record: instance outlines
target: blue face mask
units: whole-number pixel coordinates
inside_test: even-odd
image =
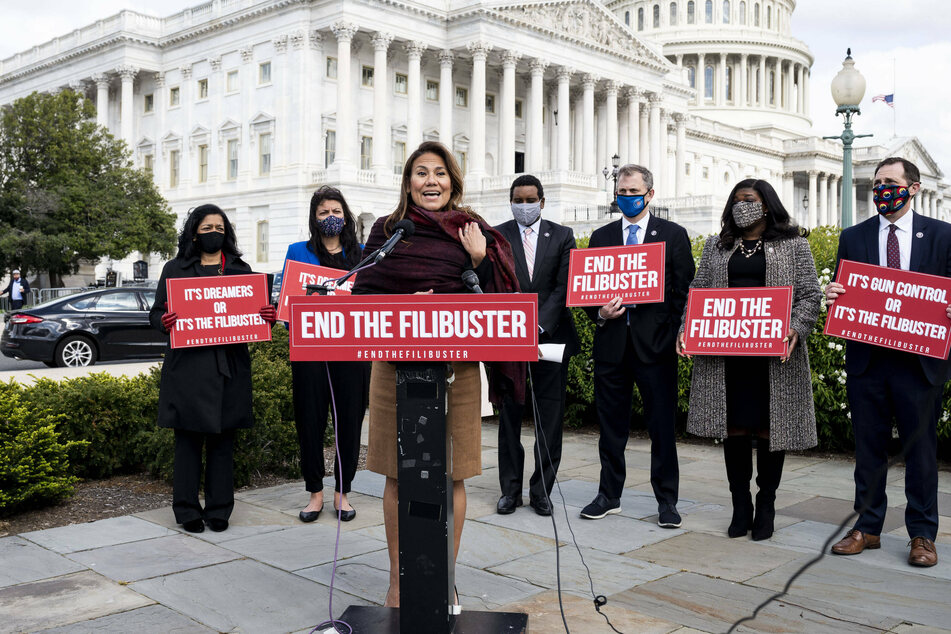
[[[646,208],[645,195],[617,195],[617,204],[622,213],[629,218],[636,217]]]

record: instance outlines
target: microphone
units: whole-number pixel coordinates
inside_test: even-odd
[[[402,239],[409,239],[415,232],[415,225],[412,220],[404,219],[396,223],[394,232],[391,236],[377,252],[374,256],[374,263],[378,263],[395,248],[396,244]]]
[[[473,269],[469,268],[462,271],[462,279],[467,288],[473,293],[482,294],[483,292],[479,285],[479,280],[477,275]]]

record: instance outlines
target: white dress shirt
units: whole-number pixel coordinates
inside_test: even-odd
[[[879,216],[880,223],[878,236],[879,250],[879,265],[887,267],[887,240],[889,233],[889,225],[894,224],[896,228],[896,236],[898,240],[900,255],[900,267],[904,270],[909,270],[912,245],[913,220],[914,210],[910,211],[892,224],[884,215]]]
[[[531,226],[532,232],[529,236],[529,240],[537,257],[537,248],[539,228],[540,228],[541,216],[531,225],[526,226],[516,222],[519,228],[520,239],[524,242],[525,238],[525,229]]]
[[[628,234],[628,227],[632,226],[637,227],[637,244],[643,243],[646,237],[646,229],[651,215],[649,212],[636,223],[631,222],[626,216],[622,216],[622,245],[627,244]]]

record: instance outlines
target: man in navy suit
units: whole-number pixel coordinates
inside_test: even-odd
[[[891,437],[892,423],[896,421],[905,454],[906,527],[910,538],[909,565],[928,567],[938,563],[934,540],[938,532],[936,434],[944,384],[948,379],[951,366],[947,361],[849,340],[846,350],[847,391],[856,446],[855,485],[855,509],[860,514],[853,528],[831,549],[834,554],[852,555],[880,547],[880,536],[886,512],[887,443]],[[911,200],[921,187],[918,167],[905,159],[893,157],[882,161],[876,168],[873,184],[873,195],[878,215],[841,232],[837,258],[941,276],[951,277],[951,225],[913,212]],[[828,284],[826,294],[829,307],[845,289],[840,283]],[[946,312],[951,320],[950,305]]]
[[[551,515],[550,495],[561,457],[563,421],[566,394],[568,361],[580,348],[572,315],[566,304],[570,250],[576,247],[572,229],[543,219],[541,215],[545,201],[542,183],[533,175],[520,175],[510,186],[510,203],[514,219],[495,227],[511,243],[519,285],[522,292],[538,294],[539,342],[565,344],[562,362],[541,361],[529,363],[532,389],[526,391],[526,399],[534,399],[536,421],[535,468],[529,482],[530,504],[538,515]],[[498,514],[509,514],[522,504],[522,480],[524,461],[524,451],[520,440],[523,406],[507,396],[501,406],[499,424],[499,480],[502,494],[497,505]]]
[[[677,511],[679,479],[675,429],[677,389],[677,358],[674,344],[686,302],[688,289],[696,271],[689,240],[684,227],[652,215],[648,206],[654,195],[652,173],[644,167],[628,164],[619,169],[616,183],[617,205],[623,217],[593,231],[588,247],[603,247],[665,242],[664,302],[624,307],[619,296],[602,307],[585,309],[597,326],[593,344],[594,370],[594,394],[600,429],[599,451],[601,464],[599,494],[580,514],[584,518],[597,519],[620,511],[620,499],[626,475],[624,452],[629,435],[632,393],[635,383],[642,398],[651,445],[651,483],[658,505],[658,525],[667,528],[679,527],[682,519]]]

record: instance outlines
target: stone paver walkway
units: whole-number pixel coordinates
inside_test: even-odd
[[[314,524],[304,525],[295,516],[308,500],[301,482],[239,493],[230,529],[222,533],[185,534],[175,524],[170,508],[89,523],[44,530],[0,539],[0,632],[307,632],[327,618],[336,531],[335,516],[325,512]],[[569,523],[593,577],[594,591],[609,598],[603,610],[620,632],[723,632],[776,590],[815,552],[851,509],[852,463],[789,455],[778,500],[777,531],[772,540],[727,539],[730,505],[720,447],[692,444],[680,445],[682,530],[658,529],[655,503],[649,487],[649,443],[633,439],[627,448],[628,476],[620,514],[597,521],[580,520],[579,509],[596,495],[599,470],[596,436],[566,432],[560,491],[553,494],[561,560],[562,604],[572,633],[611,632],[594,610],[588,580],[569,531]],[[903,518],[903,473],[897,469],[888,475],[890,507],[881,549],[846,558],[828,556],[801,576],[785,598],[768,606],[744,631],[793,632],[906,632],[923,634],[951,629],[951,516],[942,516],[938,541],[939,565],[929,569],[909,568]],[[538,516],[527,506],[508,516],[494,514],[498,493],[495,425],[486,423],[483,430],[483,474],[467,482],[469,508],[455,577],[464,609],[527,611],[531,632],[547,634],[564,631],[558,605],[554,533],[550,519]],[[333,596],[335,617],[349,605],[380,604],[387,584],[387,561],[381,509],[382,477],[361,470],[352,487],[357,519],[342,526]],[[940,473],[938,508],[951,513],[951,472]]]

